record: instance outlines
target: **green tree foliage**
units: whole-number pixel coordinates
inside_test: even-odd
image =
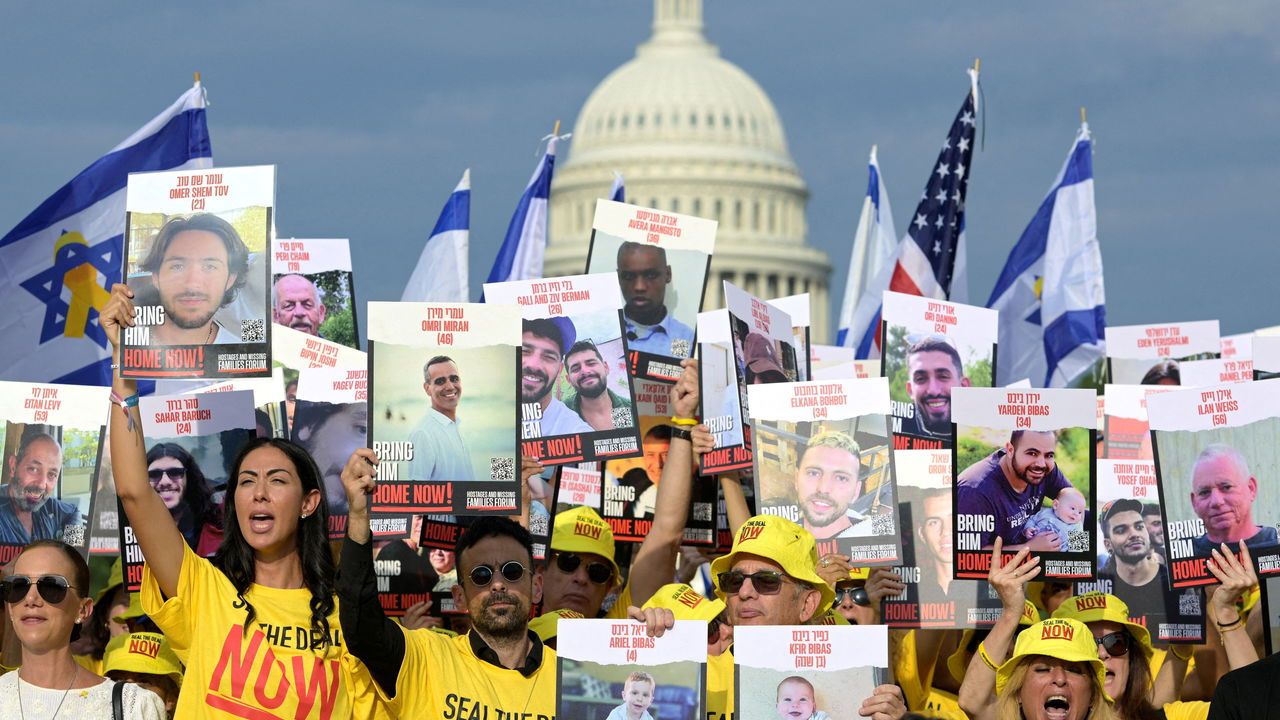
[[[351,308],[347,308],[343,312],[336,314],[329,314],[319,328],[320,336],[333,342],[358,349],[358,341],[354,317]]]

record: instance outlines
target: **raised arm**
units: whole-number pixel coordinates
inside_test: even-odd
[[[111,461],[116,493],[121,502],[145,560],[162,593],[168,598],[176,595],[183,557],[185,541],[165,504],[149,483],[147,473],[146,448],[141,425],[141,417],[135,402],[135,407],[122,408],[113,404],[109,422]],[[124,284],[114,284],[110,299],[100,314],[100,324],[113,347],[113,359],[120,361],[120,329],[134,326],[133,292]],[[137,398],[137,381],[121,379],[118,367],[113,373],[113,391],[119,398]]]
[[[1006,660],[1013,643],[1026,600],[1026,584],[1037,575],[1040,561],[1039,557],[1030,557],[1029,550],[1023,549],[1007,562],[1002,561],[1002,541],[997,537],[992,554],[988,581],[1002,601],[1002,613],[970,661],[958,694],[960,707],[972,718],[989,717],[994,708],[996,668]]]
[[[377,585],[373,561],[368,500],[375,487],[374,470],[378,461],[373,451],[361,447],[352,454],[340,475],[349,505],[347,533],[343,543],[336,588],[339,599],[339,617],[348,651],[368,667],[372,676],[388,697],[395,697],[397,678],[405,656],[404,631],[385,615],[377,595]]]
[[[673,436],[656,494],[653,524],[632,561],[630,576],[631,601],[633,605],[640,606],[649,599],[658,588],[672,581],[675,570],[675,559],[682,541],[691,500],[694,469],[694,455],[692,441]],[[683,373],[670,392],[671,405],[676,417],[693,418],[698,406],[698,368],[696,359],[682,360]]]

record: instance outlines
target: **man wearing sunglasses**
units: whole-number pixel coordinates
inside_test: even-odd
[[[453,588],[454,600],[470,614],[472,630],[452,638],[428,629],[405,629],[386,617],[378,600],[371,550],[368,498],[375,488],[375,461],[357,453],[341,473],[349,504],[348,526],[337,583],[341,623],[349,652],[369,668],[378,697],[395,717],[554,717],[556,708],[555,650],[545,647],[528,626],[531,603],[541,591],[542,580],[532,572],[532,544],[528,530],[505,518],[481,517],[462,534],[454,549],[460,583]]]
[[[672,281],[672,272],[664,248],[625,241],[619,248],[617,255],[617,272],[624,301],[624,318],[627,350],[646,352],[669,357],[688,358],[690,354],[694,333],[690,327],[673,317],[665,303],[666,286]]]
[[[31,432],[24,434],[15,453],[7,458],[4,469],[7,482],[4,493],[0,493],[0,544],[22,546],[35,540],[48,539],[61,539],[65,528],[84,524],[83,517],[75,505],[55,498],[61,473],[63,459],[61,446],[51,435],[41,432]]]
[[[458,410],[463,391],[459,368],[452,358],[441,354],[429,359],[423,369],[424,375],[423,388],[430,400],[430,405],[422,419],[408,436],[415,452],[410,466],[410,479],[417,481],[473,481],[475,477],[470,454],[461,435]]]

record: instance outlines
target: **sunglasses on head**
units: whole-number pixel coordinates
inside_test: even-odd
[[[835,589],[835,604],[842,604],[846,597],[852,602],[857,605],[865,607],[869,607],[871,603],[865,587],[847,587]]]
[[[610,581],[613,576],[613,568],[606,563],[593,561],[587,564],[586,569],[588,579],[594,584],[601,585]],[[565,574],[572,574],[580,567],[583,561],[582,557],[574,553],[556,552],[556,567]]]
[[[470,571],[471,582],[477,587],[485,587],[491,583],[496,573],[500,572],[504,580],[509,583],[514,583],[520,581],[527,569],[522,563],[513,560],[502,564],[497,570],[491,565],[478,565]]]
[[[746,580],[751,580],[753,587],[757,593],[764,595],[772,595],[780,592],[783,582],[789,579],[784,573],[770,570],[761,570],[750,574],[746,574],[738,570],[719,573],[718,578],[721,590],[727,594],[734,594],[740,591]]]
[[[1126,632],[1122,631],[1116,631],[1095,638],[1095,643],[1105,649],[1108,654],[1113,657],[1120,657],[1126,655],[1129,650],[1129,638]]]
[[[180,466],[179,467],[148,469],[148,477],[150,481],[160,481],[166,475],[175,480],[183,480],[186,476],[186,469]]]
[[[71,585],[65,577],[58,575],[45,575],[35,579],[24,575],[14,575],[0,580],[0,594],[6,603],[13,604],[22,602],[29,592],[32,585],[35,585],[40,596],[44,601],[50,604],[57,604],[64,600]]]

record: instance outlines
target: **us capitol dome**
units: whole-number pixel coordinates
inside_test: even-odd
[[[724,307],[722,279],[765,299],[811,292],[813,342],[825,342],[829,330],[827,280],[831,269],[825,253],[807,245],[806,205],[808,190],[788,151],[784,129],[771,101],[757,83],[739,67],[719,56],[718,48],[703,37],[702,0],[656,0],[652,37],[637,47],[636,57],[610,73],[587,98],[575,123],[567,161],[556,171],[550,197],[548,245],[545,258],[545,276],[581,274],[584,270],[596,200],[607,196],[616,170],[625,177],[627,202],[717,220],[719,225],[704,309]]]

